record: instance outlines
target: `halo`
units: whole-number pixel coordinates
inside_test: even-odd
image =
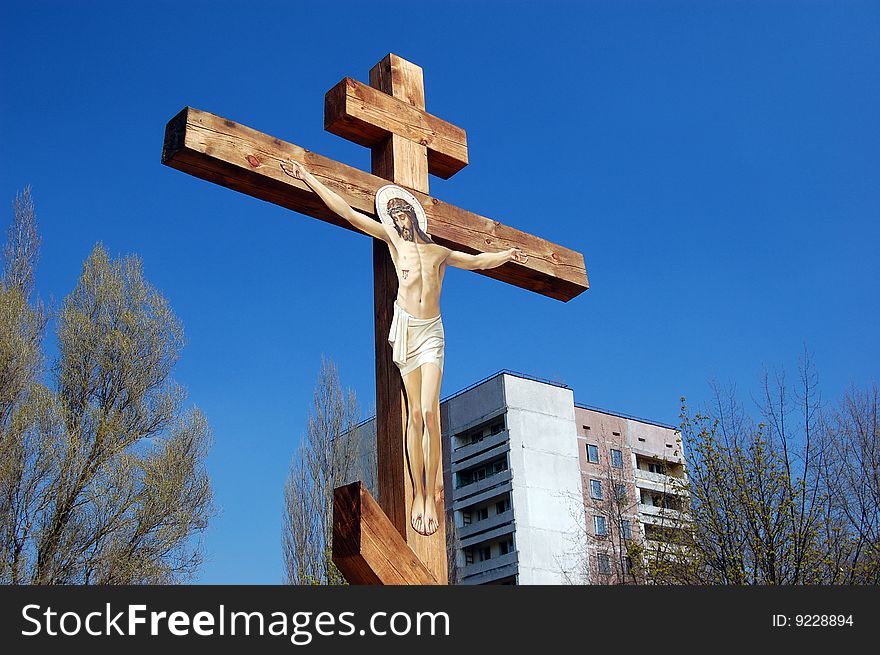
[[[410,192],[396,185],[390,184],[382,187],[377,191],[375,201],[377,213],[383,223],[393,228],[395,227],[394,222],[388,212],[387,209],[388,202],[393,198],[401,198],[413,207],[418,221],[419,226],[424,233],[428,235],[427,222],[427,217],[423,207],[417,199]]]

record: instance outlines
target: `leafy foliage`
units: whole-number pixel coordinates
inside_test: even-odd
[[[164,297],[144,279],[141,261],[135,255],[113,261],[99,243],[89,256],[73,291],[65,298],[55,319],[59,355],[47,369],[41,348],[49,312],[30,299],[39,242],[29,191],[15,202],[15,218],[4,253],[4,274],[0,291],[0,581],[7,583],[57,584],[80,583],[113,584],[170,583],[191,575],[201,561],[199,544],[192,538],[204,530],[213,511],[212,492],[204,465],[211,439],[209,423],[198,409],[184,410],[185,392],[170,376],[184,343],[183,328]]]

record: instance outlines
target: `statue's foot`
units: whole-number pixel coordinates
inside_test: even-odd
[[[414,530],[420,534],[425,535],[425,519],[424,515],[425,507],[424,497],[420,495],[414,496],[411,513],[411,524]]]
[[[422,533],[428,536],[433,534],[439,529],[439,521],[436,509],[437,504],[433,494],[426,499],[424,512],[425,522],[425,531]]]

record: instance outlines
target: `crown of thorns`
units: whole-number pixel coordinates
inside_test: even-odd
[[[387,210],[389,214],[395,211],[405,211],[414,214],[414,208],[405,200],[402,198],[396,197],[390,199],[387,204]]]

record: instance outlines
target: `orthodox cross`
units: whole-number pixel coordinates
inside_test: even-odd
[[[372,149],[372,175],[211,113],[186,107],[166,125],[162,163],[209,181],[347,229],[356,228],[332,212],[303,181],[285,174],[279,164],[288,160],[298,161],[355,209],[377,218],[374,201],[376,191],[389,182],[408,188],[422,204],[428,217],[428,232],[436,244],[473,254],[519,248],[529,257],[525,263],[513,262],[477,273],[566,302],[589,287],[582,254],[428,196],[428,173],[447,179],[469,163],[465,131],[426,112],[422,68],[391,53],[370,70],[369,86],[346,77],[325,95],[324,129]],[[406,455],[406,393],[388,341],[398,278],[386,244],[373,238],[376,386],[376,416],[379,499],[378,503],[360,481],[334,490],[333,560],[351,584],[447,584],[447,546],[443,516],[438,531],[427,537],[414,531],[408,516],[413,500]]]

